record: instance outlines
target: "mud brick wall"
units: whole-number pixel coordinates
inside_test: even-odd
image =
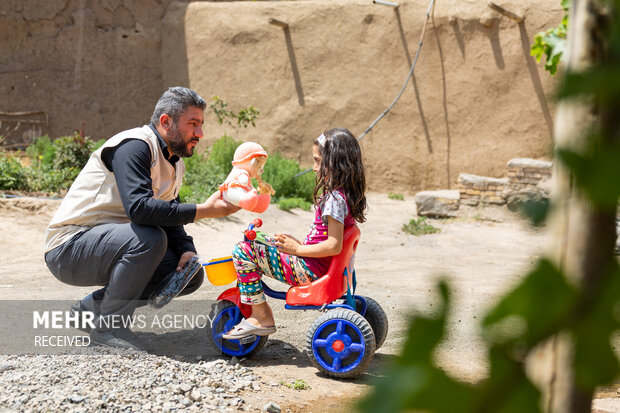
[[[508,178],[494,178],[468,174],[460,174],[457,181],[460,194],[460,200],[462,204],[473,206],[481,204],[494,204],[501,205],[505,204],[504,191],[508,183]]]
[[[551,177],[552,167],[552,163],[550,162],[531,159],[518,158],[510,160],[507,164],[508,170],[508,181],[507,192],[527,192],[533,189],[543,181],[548,179]]]

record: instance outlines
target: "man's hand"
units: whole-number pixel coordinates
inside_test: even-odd
[[[300,242],[291,236],[287,234],[275,234],[274,239],[275,245],[278,251],[284,252],[289,254],[298,255],[298,250],[300,246]]]
[[[223,200],[219,191],[210,196],[204,203],[197,205],[196,216],[195,221],[206,218],[216,218],[228,216],[242,209]]]
[[[179,271],[183,269],[192,257],[196,255],[195,253],[191,251],[187,251],[181,255],[176,271]]]

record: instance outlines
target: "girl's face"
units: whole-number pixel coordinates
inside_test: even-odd
[[[317,173],[319,172],[322,159],[320,149],[318,145],[313,145],[313,161],[314,159],[313,170],[316,174]]]

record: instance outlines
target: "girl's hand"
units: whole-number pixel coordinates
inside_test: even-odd
[[[279,251],[284,252],[289,254],[298,255],[297,253],[300,246],[300,242],[291,236],[287,234],[274,234],[274,242],[276,247]]]

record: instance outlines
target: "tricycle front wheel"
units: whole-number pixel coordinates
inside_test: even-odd
[[[213,303],[209,319],[211,320],[211,328],[206,331],[208,339],[227,356],[248,357],[252,356],[262,349],[268,340],[268,336],[251,336],[243,339],[231,340],[223,339],[221,336],[229,331],[240,322],[243,317],[240,309],[233,303],[229,301],[224,300]]]

